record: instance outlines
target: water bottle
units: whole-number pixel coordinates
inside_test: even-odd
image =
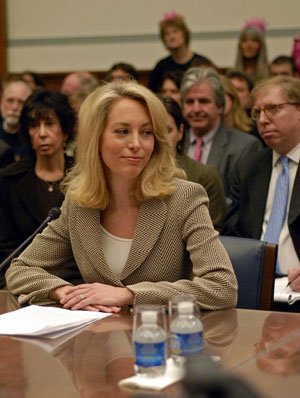
[[[149,377],[154,377],[163,375],[166,369],[166,360],[167,336],[165,330],[157,324],[157,320],[158,316],[156,311],[145,311],[141,313],[141,324],[134,333],[133,339],[135,356],[135,371],[137,375]]]
[[[187,356],[202,352],[203,346],[203,329],[201,321],[194,315],[194,306],[193,302],[187,301],[178,302],[178,316],[171,322],[170,327],[171,336],[170,347],[171,355],[176,365],[183,365]]]

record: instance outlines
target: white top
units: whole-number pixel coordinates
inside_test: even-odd
[[[290,159],[289,164],[289,176],[290,180],[289,187],[289,195],[288,199],[287,212],[281,233],[280,233],[278,249],[278,258],[282,274],[287,274],[287,269],[298,267],[300,266],[299,260],[294,247],[289,231],[287,221],[291,197],[295,180],[297,169],[299,165],[300,155],[300,142],[294,149],[285,155]],[[273,167],[270,182],[263,223],[261,238],[263,241],[269,219],[274,199],[275,190],[277,178],[281,170],[281,163],[277,161],[281,155],[273,151]]]
[[[206,164],[213,142],[213,140],[217,131],[219,127],[219,124],[216,128],[200,137],[203,139],[202,152],[200,163]],[[196,140],[197,136],[193,132],[191,128],[189,133],[190,137],[190,142],[188,150],[187,155],[193,159],[194,155]]]
[[[105,229],[100,225],[101,238],[102,242],[102,248],[104,255],[105,259],[111,270],[115,275],[119,277],[126,263],[130,250],[132,242],[132,239],[126,239],[115,236],[111,234]]]

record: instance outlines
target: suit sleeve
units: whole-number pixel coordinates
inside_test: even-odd
[[[191,267],[190,276],[173,282],[169,282],[165,280],[161,282],[143,282],[128,286],[127,287],[135,293],[135,302],[139,304],[153,303],[154,304],[160,304],[169,300],[173,297],[180,294],[189,294],[194,295],[197,299],[201,308],[211,310],[222,309],[236,306],[237,296],[237,284],[234,272],[229,258],[225,250],[218,237],[218,233],[213,228],[207,207],[207,197],[205,192],[202,187],[197,184],[193,184],[191,189],[180,198],[180,204],[174,202],[170,204],[170,207],[175,206],[177,210],[170,208],[169,213],[176,213],[178,221],[174,228],[181,228],[181,238],[184,243],[188,258],[182,267]]]

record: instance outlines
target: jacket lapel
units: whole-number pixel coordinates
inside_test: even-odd
[[[293,223],[298,216],[299,218],[300,212],[300,167],[298,163],[298,167],[295,179],[289,208],[288,223],[289,225]]]
[[[159,237],[165,223],[167,215],[167,208],[165,203],[163,200],[153,199],[144,202],[141,206],[139,212],[135,234],[126,264],[120,276],[120,280],[124,280],[140,266],[150,254],[155,244]]]
[[[139,211],[136,229],[127,261],[119,279],[114,274],[110,269],[105,259],[102,247],[100,228],[100,213],[99,209],[90,209],[80,207],[77,213],[76,223],[78,234],[82,241],[82,245],[86,250],[86,255],[93,266],[97,274],[100,274],[116,284],[120,284],[120,280],[124,280],[129,275],[137,269],[145,260],[150,253],[161,232],[166,219],[167,209],[164,200],[146,200],[141,206]],[[82,229],[82,225],[89,225],[88,231]]]
[[[111,270],[106,261],[104,255],[102,248],[100,225],[100,209],[91,209],[82,207],[78,207],[78,210],[76,220],[77,232],[82,242],[82,247],[84,247],[86,251],[85,254],[89,260],[91,265],[94,269],[94,272],[89,269],[85,270],[81,270],[82,274],[86,272],[90,275],[94,275],[94,279],[97,280],[97,274],[99,274],[105,278],[109,281],[113,281],[117,284],[118,280]],[[88,226],[88,230],[83,229],[82,226],[86,226],[84,225]]]
[[[227,146],[228,142],[228,136],[226,128],[221,124],[216,133],[214,137],[211,149],[208,158],[207,163],[210,164],[214,165],[218,170],[220,170],[220,166],[224,158],[224,148]]]
[[[257,167],[253,171],[253,179],[250,179],[248,189],[250,197],[249,203],[251,204],[251,209],[252,209],[249,213],[253,215],[252,220],[253,224],[253,228],[252,235],[259,239],[261,234],[265,210],[268,193],[270,179],[272,171],[272,151],[269,149],[257,163]]]

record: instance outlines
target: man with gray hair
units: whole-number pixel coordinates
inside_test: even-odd
[[[201,163],[214,165],[217,169],[223,182],[228,203],[230,203],[230,198],[229,196],[233,173],[239,160],[243,158],[246,154],[257,151],[262,148],[262,144],[255,138],[243,132],[231,128],[225,127],[222,123],[223,114],[225,105],[225,93],[218,73],[211,68],[193,67],[188,70],[184,75],[181,86],[181,93],[183,105],[183,113],[190,126],[190,144],[187,152],[190,157],[201,162]]]
[[[20,77],[17,75],[10,77],[5,81],[4,80],[0,106],[2,119],[0,123],[0,139],[6,143],[11,149],[13,151],[15,160],[18,160],[27,154],[27,149],[22,142],[19,132],[19,120],[22,108],[25,101],[32,91],[28,84]]]

